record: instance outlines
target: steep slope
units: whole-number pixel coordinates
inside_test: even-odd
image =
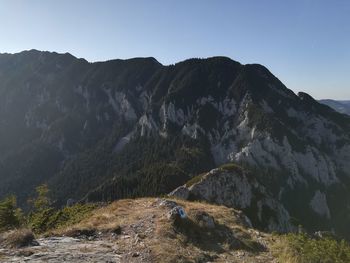
[[[320,100],[319,102],[328,106],[341,113],[347,114],[350,115],[350,101],[341,101],[337,100],[323,99],[325,100]]]
[[[188,60],[169,66],[163,66],[152,58],[142,58],[92,63],[69,55],[35,51],[28,51],[13,55],[0,55],[0,168],[0,196],[16,192],[22,204],[37,184],[48,182],[59,205],[69,198],[93,200],[111,200],[125,197],[158,195],[170,192],[196,175],[228,162],[235,162],[248,167],[274,200],[282,205],[292,218],[311,229],[334,229],[340,233],[350,236],[347,224],[350,217],[350,193],[349,189],[350,165],[350,117],[338,113],[319,103],[305,93],[295,94],[287,88],[262,65],[243,65],[224,57]]]

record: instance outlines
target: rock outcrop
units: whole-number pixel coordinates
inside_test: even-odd
[[[296,229],[290,222],[290,216],[288,212],[280,202],[272,197],[268,192],[266,188],[255,179],[251,174],[236,166],[232,165],[225,168],[220,168],[214,169],[207,173],[200,175],[186,185],[180,186],[168,195],[178,198],[188,200],[201,200],[241,210],[248,216],[246,222],[252,222],[253,226],[268,231],[290,232]]]

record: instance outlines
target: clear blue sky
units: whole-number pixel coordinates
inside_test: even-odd
[[[170,64],[192,57],[206,57],[220,55],[227,56],[242,63],[259,63],[265,65],[283,82],[295,92],[306,91],[316,98],[350,99],[350,0],[292,0],[288,1],[276,0],[241,0],[129,0],[120,1],[86,0],[0,0],[0,53],[13,53],[32,48],[60,52],[69,52],[78,57],[83,57],[90,61],[97,61],[115,58],[127,58],[141,56],[152,56],[164,64]]]

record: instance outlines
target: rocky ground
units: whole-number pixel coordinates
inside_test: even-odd
[[[69,237],[50,237],[48,238],[42,238],[37,240],[40,245],[37,246],[14,250],[15,249],[4,249],[0,250],[2,254],[1,262],[80,262],[120,262],[120,256],[114,243],[104,239],[91,241],[87,240]]]
[[[265,262],[276,262],[269,248],[272,239],[270,235],[255,230],[248,227],[242,214],[238,211],[221,206],[210,205],[203,203],[196,203],[158,199],[139,199],[135,200],[124,200],[116,202],[107,207],[99,209],[92,217],[73,227],[58,230],[47,237],[37,238],[38,245],[17,249],[0,248],[0,262],[112,262]],[[176,213],[179,207],[185,211],[185,218],[181,219]]]

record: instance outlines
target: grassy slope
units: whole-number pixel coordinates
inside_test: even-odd
[[[92,216],[73,226],[58,229],[52,234],[59,235],[76,235],[76,233],[104,233],[108,236],[122,229],[117,239],[118,247],[128,251],[142,251],[145,246],[151,251],[150,255],[152,262],[200,262],[204,260],[216,262],[234,262],[244,255],[247,262],[269,262],[272,258],[271,253],[265,250],[262,244],[268,244],[272,241],[270,235],[246,228],[241,212],[230,208],[197,202],[191,202],[175,200],[178,204],[184,208],[188,216],[187,221],[175,222],[167,218],[168,208],[160,205],[156,198],[143,198],[134,200],[127,199],[114,202],[108,206],[97,209]],[[211,229],[201,226],[196,220],[196,214],[203,211],[214,217],[215,227]],[[257,255],[267,261],[255,261]]]
[[[123,199],[95,209],[87,211],[85,215],[79,214],[79,220],[74,220],[69,224],[60,224],[43,235],[46,236],[69,236],[81,238],[83,243],[87,245],[102,241],[105,246],[112,246],[118,248],[116,253],[122,262],[251,262],[317,263],[350,262],[350,247],[348,243],[330,238],[317,239],[304,234],[296,234],[278,235],[260,232],[248,227],[243,215],[240,211],[231,208],[199,202],[193,202],[171,199],[167,201],[174,201],[186,211],[187,220],[171,219],[167,216],[171,209],[161,204],[164,199],[148,198],[139,199]],[[198,215],[205,213],[214,219],[214,228],[207,227],[198,220]],[[16,244],[24,238],[17,239],[19,231],[1,235],[3,238],[10,236],[16,237]],[[0,246],[8,243],[14,238],[0,239]],[[92,249],[89,253],[96,253]],[[76,253],[73,248],[72,253]]]

